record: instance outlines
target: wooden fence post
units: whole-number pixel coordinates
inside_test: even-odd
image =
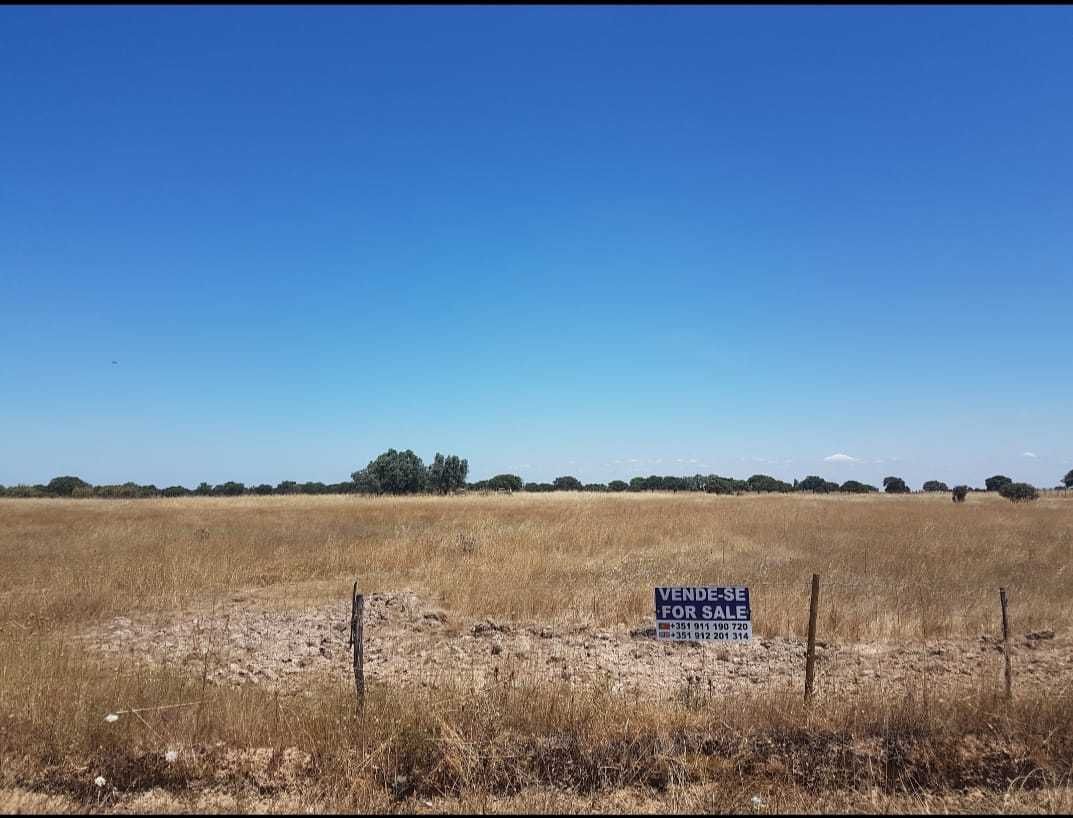
[[[353,648],[353,668],[356,690],[357,703],[359,711],[363,711],[364,707],[365,693],[363,659],[363,619],[364,597],[357,592],[358,583],[354,582],[352,594],[351,641]]]
[[[805,698],[806,702],[810,701],[813,695],[814,679],[815,651],[816,631],[818,607],[819,587],[820,578],[818,574],[813,574],[812,578],[808,633],[808,641],[806,659]]]
[[[1002,620],[1003,643],[1005,683],[1005,693],[1007,700],[1012,699],[1012,671],[1009,640],[1008,603],[1007,590],[1002,586],[999,590]]]

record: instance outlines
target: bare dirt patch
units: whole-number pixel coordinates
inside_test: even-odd
[[[606,686],[611,692],[641,696],[689,695],[718,696],[737,691],[759,692],[801,687],[805,647],[803,640],[791,638],[757,638],[749,645],[675,644],[656,642],[651,621],[613,628],[566,626],[460,616],[411,591],[367,595],[365,614],[365,669],[368,682],[435,688],[466,683],[476,688],[515,681]],[[80,635],[86,644],[111,656],[181,667],[215,684],[268,686],[289,693],[307,690],[313,679],[350,676],[349,602],[282,609],[251,594],[236,594],[213,610],[161,619],[117,617]],[[916,644],[877,642],[864,643],[820,641],[818,652],[818,689],[821,695],[838,695],[878,687],[893,691],[949,690],[951,685],[989,688],[1002,682],[1001,643],[986,633],[975,638],[928,640]],[[1052,689],[1073,683],[1073,639],[1069,633],[1048,630],[1019,635],[1014,641],[1013,658],[1017,686],[1045,684]]]

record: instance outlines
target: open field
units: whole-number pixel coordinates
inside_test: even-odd
[[[0,500],[0,809],[269,809],[518,810],[856,810],[1073,810],[1073,498],[1051,494],[1030,505],[977,494],[957,506],[947,496],[607,495],[565,494],[390,499],[346,496],[114,501]],[[750,646],[666,646],[649,639],[653,585],[745,583],[752,588],[756,641]],[[369,596],[366,624],[370,699],[364,720],[355,717],[346,634],[350,585],[356,578]],[[800,702],[809,578],[822,575],[817,699],[810,711]],[[1002,700],[997,587],[1009,587],[1014,634],[1015,701]],[[110,711],[191,701],[197,705],[103,720]]]

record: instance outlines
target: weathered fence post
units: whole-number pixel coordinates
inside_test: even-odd
[[[814,680],[815,648],[819,590],[819,574],[813,574],[812,578],[808,633],[808,639],[806,660],[805,695],[806,702],[810,701],[813,694]]]
[[[1003,645],[1005,682],[1005,695],[1008,700],[1012,698],[1012,671],[1009,641],[1008,602],[1007,592],[1004,587],[1000,587],[999,591],[1001,608],[1002,622]]]
[[[359,711],[364,709],[365,694],[363,660],[363,619],[364,597],[357,592],[358,583],[354,582],[352,594],[352,609],[350,639],[353,650],[353,668],[356,690],[357,703]]]

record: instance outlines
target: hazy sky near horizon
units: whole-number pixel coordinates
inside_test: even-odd
[[[534,481],[572,473],[587,482],[649,474],[717,473],[879,481],[886,474],[980,485],[993,472],[1050,487],[1073,466],[1073,346],[1073,93],[1073,7],[657,8],[138,8],[1,8],[0,22],[0,483],[41,482],[62,473],[101,483],[340,481],[388,446],[467,456],[472,480],[510,471]]]

